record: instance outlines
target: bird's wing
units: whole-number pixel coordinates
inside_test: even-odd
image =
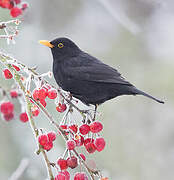
[[[74,79],[79,80],[96,82],[111,83],[115,83],[120,84],[129,85],[133,86],[129,82],[125,80],[117,70],[103,63],[97,59],[90,55],[86,53],[82,53],[77,57],[72,58],[70,61],[66,61],[65,72],[66,70],[66,74],[71,80],[71,77],[74,81]]]

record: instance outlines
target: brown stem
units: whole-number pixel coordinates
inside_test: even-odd
[[[55,90],[56,88],[59,93],[67,103],[76,109],[83,117],[84,118],[85,118],[85,114],[82,109],[81,111],[77,106],[73,105],[75,104],[73,103],[67,98],[65,96],[61,91],[61,88],[60,87],[58,88],[52,85],[51,85]],[[27,68],[27,69],[35,75],[38,76],[39,74],[34,70],[37,68]],[[19,63],[20,65],[26,68],[26,66],[22,63]],[[50,84],[49,82],[44,79],[43,79],[45,83]]]
[[[0,24],[0,29],[2,29],[6,28],[6,25],[4,24]]]
[[[5,64],[6,66],[14,72],[15,72],[15,79],[18,83],[20,87],[25,95],[27,104],[28,113],[30,124],[31,127],[35,135],[35,138],[37,138],[38,134],[38,130],[36,127],[32,117],[31,108],[32,103],[28,100],[30,99],[41,109],[46,116],[50,122],[52,124],[60,131],[65,141],[68,140],[68,137],[62,128],[57,124],[52,116],[47,110],[47,109],[43,107],[40,103],[34,100],[29,94],[25,94],[25,88],[22,82],[19,77],[20,75],[11,67],[10,67],[6,64]],[[99,171],[97,170],[90,169],[86,163],[81,157],[75,149],[73,151],[75,154],[80,160],[84,166],[87,170],[90,175],[91,179],[94,180],[94,175],[99,175]],[[42,153],[44,157],[47,167],[50,180],[54,180],[53,176],[50,163],[46,154],[42,147],[40,150]],[[69,105],[73,107],[85,118],[86,116],[86,114],[76,106],[68,99],[67,99],[61,91],[60,87],[58,90],[59,94],[60,93],[64,100],[66,100]],[[38,76],[38,73],[35,72],[34,69],[30,68],[28,68],[33,74]],[[3,58],[3,59],[7,56],[0,54]],[[26,67],[24,64],[20,63],[19,64],[21,65],[26,68]],[[9,58],[13,60],[14,59],[8,56],[6,57]],[[44,81],[49,84],[45,79]],[[3,60],[2,63],[4,64]],[[54,85],[53,87],[55,88]]]
[[[27,109],[27,113],[28,115],[31,128],[33,130],[37,144],[38,144],[37,138],[39,134],[38,135],[38,130],[35,124],[32,116],[32,112],[31,109],[32,105],[28,97],[26,95],[25,98],[26,96]],[[39,147],[40,150],[44,158],[48,172],[48,173],[50,180],[54,180],[54,179],[50,163],[46,154],[45,150],[41,147]]]
[[[11,67],[10,67],[2,62],[5,66],[7,66],[10,70],[14,72],[15,76],[14,77],[16,81],[22,90],[25,96],[25,98],[27,105],[27,112],[30,124],[30,126],[35,136],[35,139],[38,145],[37,137],[38,135],[38,130],[34,122],[32,115],[31,109],[32,105],[29,99],[25,94],[25,88],[21,80],[20,79],[20,75],[16,73],[14,69]],[[42,152],[46,165],[48,172],[49,178],[50,180],[54,180],[54,179],[50,163],[44,149],[42,148],[40,148],[41,153]]]
[[[51,124],[53,124],[61,133],[65,140],[68,140],[68,138],[66,134],[62,128],[56,123],[54,119],[47,110],[47,109],[43,107],[40,103],[36,101],[30,96],[31,97],[27,96],[44,112],[44,113],[47,117]],[[87,170],[90,175],[92,180],[94,180],[94,175],[98,175],[99,177],[99,171],[97,170],[90,169],[86,163],[81,157],[75,149],[73,151],[75,155],[79,158],[82,163]]]

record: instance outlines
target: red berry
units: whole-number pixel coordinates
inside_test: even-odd
[[[66,104],[61,104],[62,113],[63,112],[67,109],[67,108]]]
[[[13,98],[17,98],[18,96],[18,95],[17,91],[13,90],[10,91],[10,96]]]
[[[44,146],[43,144],[43,148],[48,151],[52,149],[53,145],[53,142],[52,141],[48,141]]]
[[[72,132],[77,133],[78,130],[78,126],[74,124],[75,125],[71,125],[68,127]]]
[[[85,145],[91,142],[94,143],[94,139],[90,138],[86,138],[84,141],[84,145]]]
[[[48,137],[47,135],[43,134],[44,135],[40,135],[38,138],[38,141],[40,145],[44,146],[45,145],[49,142]]]
[[[12,113],[8,113],[10,114],[3,114],[3,116],[4,120],[9,121],[13,119],[14,118],[14,114]]]
[[[50,132],[47,134],[49,141],[54,141],[56,139],[56,135],[55,132]]]
[[[20,4],[21,2],[21,0],[14,0],[16,4]]]
[[[64,130],[66,130],[67,129],[67,125],[60,125],[60,127]]]
[[[16,17],[22,14],[22,10],[21,9],[17,7],[13,7],[10,12],[11,16],[15,18]]]
[[[58,173],[59,174],[55,176],[55,180],[66,180],[66,178],[64,174],[62,172],[64,171],[62,171]]]
[[[0,108],[0,112],[4,114],[9,114],[13,113],[14,109],[14,105],[10,102],[3,102],[2,104],[1,102]]]
[[[9,8],[10,6],[10,1],[8,0],[1,0],[0,2],[0,6],[3,8]]]
[[[103,125],[99,122],[92,122],[94,123],[90,124],[90,129],[92,133],[96,133],[100,132],[103,128]]]
[[[43,107],[46,107],[47,104],[45,100],[41,99],[43,100],[40,100],[40,104],[41,103]]]
[[[81,136],[77,135],[78,137],[77,139],[75,135],[75,139],[76,138],[74,141],[76,142],[76,146],[78,146],[78,147],[83,145],[84,141],[84,137],[80,135]]]
[[[4,76],[6,79],[12,79],[13,77],[12,73],[7,69],[5,69],[3,70]]]
[[[68,168],[67,161],[67,160],[60,158],[59,158],[57,162],[57,163],[59,166],[61,170],[66,170]]]
[[[56,108],[57,111],[59,112],[63,112],[67,109],[66,104],[62,104],[60,102]]]
[[[57,97],[57,93],[56,89],[52,89],[54,88],[48,90],[48,98],[53,99],[55,99]]]
[[[25,82],[26,78],[23,76],[21,76],[20,80],[23,82]]]
[[[76,168],[78,165],[77,158],[74,156],[72,156],[67,159],[67,163],[68,167],[70,167],[72,169]]]
[[[81,158],[85,161],[86,159],[85,155],[81,153],[80,154]]]
[[[106,144],[104,138],[100,137],[101,138],[96,138],[95,142],[94,143],[96,147],[96,150],[99,152],[103,150]]]
[[[29,121],[28,116],[26,112],[22,113],[20,115],[20,121],[24,122],[24,123],[28,121],[28,119]]]
[[[18,66],[14,65],[12,65],[15,69],[16,71],[20,71],[20,68]]]
[[[38,95],[40,101],[41,100],[45,100],[45,99],[47,95],[47,91],[43,88],[39,89]]]
[[[88,180],[88,179],[87,175],[83,172],[77,172],[74,177],[74,180]]]
[[[75,148],[76,144],[74,140],[68,140],[66,143],[67,149],[69,150],[73,150]]]
[[[59,174],[57,176],[56,174],[55,180],[70,180],[70,175],[68,171],[62,171],[57,173]]]
[[[89,134],[87,133],[91,130],[90,129],[89,125],[85,124],[84,124],[80,126],[79,130],[82,135],[84,135]]]
[[[34,105],[31,109],[32,115],[34,116],[38,116],[40,112],[40,109],[36,106]]]
[[[66,171],[61,172],[65,175],[66,179],[64,180],[70,180],[70,173],[67,171]]]
[[[96,147],[95,147],[94,143],[91,142],[87,144],[86,143],[85,147],[88,153],[94,153],[96,151]]]
[[[39,99],[39,90],[38,89],[34,89],[32,95],[33,93],[33,97],[35,101],[38,101]]]
[[[68,126],[66,125],[60,125],[60,128],[65,131],[64,132],[67,136],[69,133],[67,130]],[[58,133],[61,134],[61,132]]]
[[[22,3],[22,8],[20,8],[24,11],[27,7],[28,9],[28,4],[26,3]]]
[[[14,6],[14,2],[12,1],[10,1],[10,5],[9,3],[8,9],[12,9]]]
[[[44,102],[47,95],[47,91],[43,88],[41,89],[34,89],[33,92],[33,97],[36,101],[40,100],[41,104],[46,104]]]

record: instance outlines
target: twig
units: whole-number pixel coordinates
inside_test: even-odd
[[[31,128],[33,131],[37,144],[38,144],[37,138],[38,134],[38,130],[37,127],[36,127],[33,119],[31,110],[32,104],[30,101],[30,99],[41,109],[48,119],[50,123],[54,125],[61,133],[66,142],[68,139],[68,137],[65,132],[56,122],[52,116],[47,110],[47,109],[43,107],[40,103],[34,100],[32,96],[28,93],[29,94],[26,94],[26,90],[21,80],[21,76],[16,72],[12,66],[9,66],[9,64],[4,64],[7,63],[4,59],[6,59],[4,58],[11,59],[8,55],[7,57],[4,54],[0,53],[0,57],[2,57],[1,62],[6,66],[13,72],[14,72],[14,77],[16,81],[22,90],[24,94],[26,100],[27,106],[27,113],[28,115]],[[90,169],[86,163],[81,157],[75,149],[73,151],[75,154],[79,159],[87,170],[90,175],[92,180],[94,180],[94,175],[98,175],[99,177],[99,171],[97,170]],[[48,172],[48,173],[50,180],[54,180],[53,175],[51,167],[51,163],[49,161],[44,149],[40,146],[39,147],[39,151],[42,152],[46,165]],[[61,91],[59,87],[59,90],[58,90],[62,97],[66,100],[69,105],[73,107],[84,117],[85,116],[86,118],[86,114],[83,112],[77,107],[68,99],[65,96]],[[33,74],[38,76],[38,74],[31,68],[27,68],[29,70],[32,72],[33,72]],[[26,66],[19,63],[21,65],[26,68],[27,67]],[[48,83],[45,79],[44,81],[47,83]],[[13,59],[12,57],[12,61]]]
[[[12,71],[14,72],[14,77],[16,81],[20,87],[24,94],[25,99],[27,104],[27,112],[30,124],[30,126],[34,134],[37,145],[38,143],[37,138],[38,134],[38,130],[34,122],[32,115],[31,109],[32,105],[29,99],[25,94],[25,88],[21,80],[21,76],[11,67],[8,66],[8,64],[4,64],[4,63],[1,58],[1,62],[6,66]],[[43,155],[48,171],[47,170],[50,180],[54,180],[53,174],[52,172],[50,163],[44,149],[38,146]]]
[[[65,96],[62,92],[62,90],[59,86],[58,88],[53,85],[51,85],[54,89],[58,89],[57,90],[62,97],[66,102],[77,110],[82,116],[84,118],[86,117],[85,112],[86,111],[81,110],[76,106],[67,98]],[[23,67],[28,69],[33,75],[38,76],[40,75],[34,70],[37,68],[33,68],[25,67],[27,66],[20,62],[16,62]],[[7,57],[13,60],[14,61],[15,61],[14,58],[11,57],[7,55],[4,55],[4,54],[0,52],[0,55],[4,57]],[[48,81],[43,78],[42,80],[47,84],[50,84]]]
[[[0,23],[0,29],[4,29],[6,26],[6,25],[2,23],[1,25]]]
[[[23,158],[25,159],[22,159],[18,167],[15,171],[14,173],[13,171],[13,173],[9,179],[10,180],[18,180],[22,175],[28,166],[29,165],[29,161],[28,158]]]
[[[30,125],[34,133],[37,144],[39,143],[38,142],[37,138],[39,134],[38,133],[38,129],[37,129],[33,119],[31,110],[32,104],[27,96],[25,96],[26,98],[27,108],[27,112],[29,119]],[[40,150],[43,155],[46,165],[48,172],[47,170],[50,180],[54,180],[54,179],[50,163],[44,149],[40,146],[38,145],[38,146]]]
[[[16,43],[15,42],[13,38],[18,34],[18,26],[21,22],[20,20],[16,19],[15,20],[11,20],[6,22],[0,22],[0,30],[3,30],[4,32],[5,33],[0,35],[0,39],[3,38],[3,39],[7,39],[7,43],[9,43],[11,39],[12,43]],[[12,25],[14,26],[11,26]]]
[[[42,106],[41,104],[36,101],[30,96],[27,96],[44,112],[44,113],[47,117],[51,124],[53,124],[61,133],[65,140],[68,140],[68,138],[66,134],[62,128],[56,123],[54,119],[47,110],[47,109]],[[93,180],[94,180],[94,175],[99,175],[99,171],[97,170],[90,169],[86,163],[81,157],[76,150],[73,150],[73,151],[77,157],[78,157],[89,173],[92,179]]]
[[[129,19],[128,16],[125,15],[124,12],[120,11],[118,8],[116,9],[113,8],[113,4],[112,6],[107,0],[98,0],[105,9],[109,12],[112,17],[116,20],[123,26],[131,32],[131,33],[136,34],[140,32],[140,29],[137,24],[136,24]]]

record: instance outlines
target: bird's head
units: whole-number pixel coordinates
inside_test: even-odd
[[[53,58],[57,60],[68,57],[77,56],[80,51],[80,50],[76,44],[74,42],[67,38],[59,38],[55,39],[50,42],[46,40],[44,40],[38,41],[42,44],[50,48],[51,48],[52,54],[53,54]]]

